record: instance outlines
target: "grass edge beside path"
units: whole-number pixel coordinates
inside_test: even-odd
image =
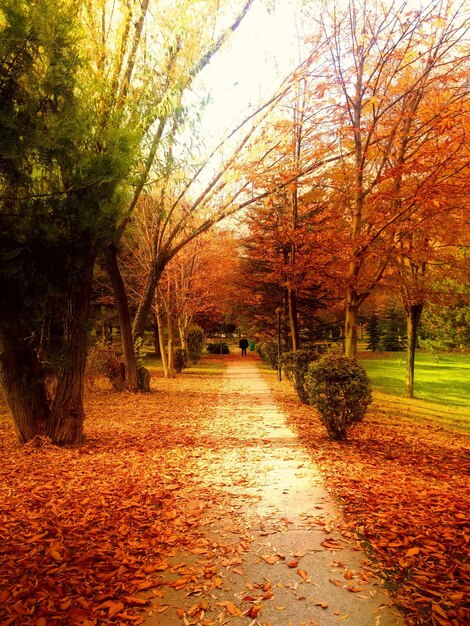
[[[373,386],[373,398],[378,405],[392,413],[398,413],[417,420],[426,420],[448,428],[470,432],[470,356],[452,354],[434,355],[418,353],[415,370],[415,397],[411,399],[406,396],[405,383],[406,355],[402,353],[382,353],[360,352],[357,359],[366,370]]]
[[[462,625],[470,623],[470,612],[465,603],[466,590],[470,589],[467,538],[469,532],[467,511],[470,492],[470,441],[468,435],[450,430],[429,420],[417,421],[401,414],[389,405],[383,406],[377,396],[363,423],[351,430],[348,442],[342,444],[328,440],[325,430],[312,408],[302,404],[288,381],[277,382],[275,372],[260,364],[260,368],[276,399],[324,475],[327,487],[339,501],[345,516],[343,531],[357,537],[372,558],[376,560],[377,572],[401,609],[410,625]]]

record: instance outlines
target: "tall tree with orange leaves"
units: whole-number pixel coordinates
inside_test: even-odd
[[[349,238],[347,284],[345,299],[345,351],[348,356],[356,355],[359,308],[381,279],[399,240],[424,218],[419,208],[434,206],[432,200],[440,180],[458,176],[468,165],[468,156],[462,155],[463,141],[447,141],[447,128],[456,111],[468,99],[468,42],[469,23],[467,10],[452,3],[434,2],[419,10],[394,3],[380,5],[366,0],[326,4],[317,23],[319,36],[314,46],[322,48],[323,69],[321,78],[309,62],[305,71],[313,77],[312,88],[316,86],[321,102],[330,109],[332,148],[342,158],[329,174],[331,182],[330,199],[336,205],[338,223],[347,228]]]

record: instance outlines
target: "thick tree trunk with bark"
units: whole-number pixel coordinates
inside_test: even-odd
[[[62,365],[59,369],[57,376],[57,386],[52,405],[48,428],[48,434],[54,443],[61,445],[71,445],[80,443],[83,439],[83,428],[84,416],[83,399],[85,372],[87,352],[87,327],[90,301],[92,277],[95,255],[89,252],[82,271],[77,273],[71,286],[68,299],[68,305],[64,321],[64,343],[62,355]]]
[[[21,336],[17,330],[6,330],[1,333],[0,342],[2,353],[0,359],[1,369],[1,378],[12,417],[15,430],[20,442],[23,443],[46,431],[46,424],[49,418],[49,405],[43,368],[34,349],[30,344],[31,340]]]
[[[406,378],[406,384],[407,394],[409,398],[414,398],[414,379],[415,357],[418,327],[422,312],[424,307],[423,303],[410,305],[407,310],[407,355]]]
[[[135,353],[131,321],[126,291],[117,260],[117,251],[115,245],[113,244],[107,248],[105,263],[107,272],[111,282],[118,312],[121,338],[125,368],[125,388],[133,392],[138,391],[139,387],[138,383],[137,364]]]

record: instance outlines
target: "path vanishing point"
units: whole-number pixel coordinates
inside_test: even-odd
[[[216,407],[209,407],[212,436],[225,437],[227,422],[233,427],[226,446],[215,455],[210,446],[200,448],[194,470],[207,487],[224,493],[224,502],[219,508],[212,503],[193,502],[194,507],[207,506],[201,532],[201,549],[177,553],[172,557],[171,586],[162,585],[145,621],[144,626],[169,626],[178,625],[327,626],[344,624],[348,626],[401,626],[404,621],[367,567],[367,558],[354,541],[346,539],[337,529],[335,522],[339,515],[337,506],[324,487],[321,475],[298,438],[288,426],[257,366],[255,357],[249,355],[228,361]],[[208,581],[217,576],[217,585],[178,585],[178,578],[185,581],[202,568],[206,568]]]

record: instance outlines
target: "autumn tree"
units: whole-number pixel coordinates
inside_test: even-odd
[[[381,279],[393,253],[397,240],[413,228],[417,207],[430,200],[443,168],[450,177],[460,170],[462,163],[453,146],[447,146],[445,134],[437,145],[436,138],[445,127],[451,108],[467,97],[465,89],[469,51],[462,44],[469,30],[464,11],[450,4],[433,3],[421,10],[407,10],[407,5],[381,5],[363,0],[349,3],[344,9],[338,3],[325,5],[318,22],[320,45],[324,45],[324,69],[322,79],[311,69],[315,76],[313,84],[330,110],[332,147],[342,157],[335,171],[331,173],[332,189],[331,200],[337,204],[338,222],[349,229],[349,263],[345,313],[345,349],[348,357],[356,354],[359,308]],[[435,98],[443,88],[446,92],[443,98]]]
[[[151,307],[157,281],[167,261],[167,251],[163,252],[154,263],[156,267],[149,278],[133,324],[117,256],[120,242],[143,192],[148,190],[149,181],[167,175],[166,158],[178,129],[184,122],[184,94],[196,76],[206,65],[244,18],[253,0],[242,1],[234,8],[232,3],[211,1],[198,5],[188,0],[171,6],[154,0],[128,2],[89,4],[87,24],[93,36],[94,47],[92,53],[108,89],[103,105],[105,119],[116,111],[125,111],[126,123],[141,132],[140,156],[131,175],[133,191],[121,220],[117,225],[113,240],[108,248],[105,263],[114,291],[120,323],[127,389],[136,390],[138,386],[134,346],[135,339],[142,335]],[[121,19],[116,19],[116,9],[120,9]]]
[[[276,309],[281,308],[288,322],[289,344],[293,348],[295,344],[292,333],[297,331],[297,349],[299,345],[299,335],[305,334],[305,330],[315,325],[315,317],[325,305],[329,289],[328,282],[327,255],[321,243],[322,205],[307,198],[297,200],[295,226],[292,220],[292,190],[284,190],[273,194],[245,217],[245,223],[249,230],[243,241],[241,270],[242,274],[240,295],[243,307],[255,327],[267,329],[274,326]],[[291,303],[292,291],[295,291],[295,312]]]

